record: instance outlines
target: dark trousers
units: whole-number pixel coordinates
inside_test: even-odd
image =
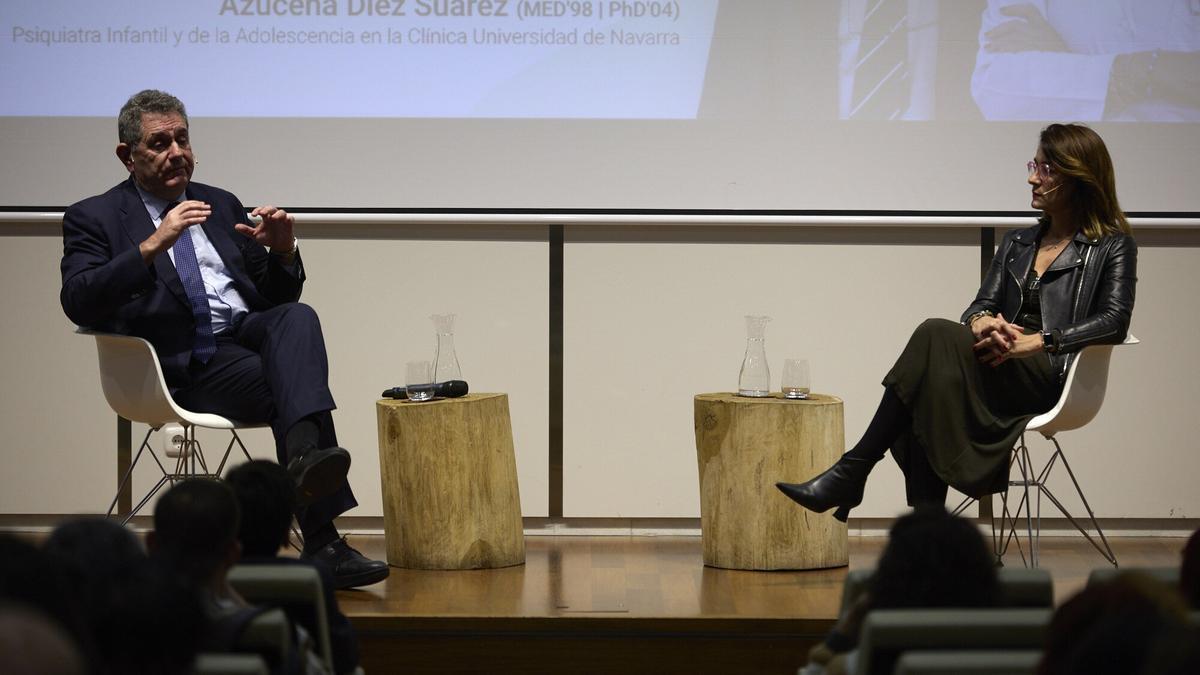
[[[191,363],[188,382],[170,383],[175,400],[186,409],[216,414],[245,423],[269,423],[275,439],[277,460],[283,465],[288,461],[285,445],[286,432],[299,420],[310,415],[317,419],[320,448],[337,445],[331,411],[336,407],[328,387],[328,365],[323,336],[317,315],[309,306],[299,303],[286,303],[264,311],[248,313],[234,330],[218,336],[216,354],[205,364]],[[295,513],[301,530],[306,535],[331,522],[336,517],[358,504],[347,484],[337,492]]]

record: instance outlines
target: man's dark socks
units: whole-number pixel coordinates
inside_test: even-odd
[[[319,427],[314,416],[310,415],[301,419],[286,432],[285,439],[285,445],[288,459],[294,458],[308,449],[319,448]]]
[[[332,521],[321,526],[310,532],[304,533],[304,553],[313,554],[329,544],[337,540],[341,536]]]

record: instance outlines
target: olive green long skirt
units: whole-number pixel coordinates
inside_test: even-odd
[[[1041,353],[1028,358],[1008,360],[997,367],[981,364],[972,348],[975,339],[968,327],[943,319],[929,319],[919,325],[883,383],[902,400],[911,416],[911,427],[893,443],[893,455],[905,474],[909,504],[945,497],[946,484],[973,498],[1006,490],[1011,453],[1030,418],[1054,407],[1062,388],[1048,355]]]

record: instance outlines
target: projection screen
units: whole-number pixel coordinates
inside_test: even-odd
[[[1048,121],[1082,121],[1097,127],[1115,157],[1122,205],[1129,211],[1200,213],[1200,3],[1193,0],[472,0],[46,0],[9,5],[0,21],[0,208],[61,207],[111,186],[125,176],[113,154],[116,112],[129,95],[143,88],[167,89],[187,103],[198,164],[195,180],[231,187],[247,202],[325,209],[627,210],[1020,212],[1029,208],[1023,165],[1034,153],[1037,131]]]

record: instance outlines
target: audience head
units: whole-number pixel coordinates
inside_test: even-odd
[[[194,478],[177,483],[159,498],[154,511],[154,529],[146,538],[152,555],[166,563],[167,567],[181,574],[193,584],[204,586],[224,577],[225,571],[236,562],[240,554],[240,546],[237,541],[240,516],[237,500],[228,485],[219,481],[201,478]]]
[[[0,533],[0,599],[41,609],[51,616],[61,619],[69,613],[72,602],[68,589],[63,580],[63,570],[56,559],[30,542],[6,533]]]
[[[1181,625],[1170,627],[1155,639],[1143,663],[1140,675],[1194,675],[1200,672],[1200,627],[1193,625]]]
[[[0,533],[0,602],[17,607],[25,607],[42,613],[60,623],[73,637],[80,647],[87,648],[90,638],[84,619],[65,577],[66,571],[57,558],[27,541],[5,533]]]
[[[92,672],[117,674],[186,673],[190,668],[204,624],[201,607],[194,593],[175,576],[152,565],[134,532],[115,522],[101,518],[85,518],[62,523],[47,539],[44,549],[62,570],[68,591],[80,610],[87,635],[86,647]]]
[[[77,519],[65,522],[56,527],[44,544],[44,549],[78,572],[85,573],[92,578],[104,578],[145,560],[146,553],[136,535],[126,527],[114,521],[99,517]]]
[[[1130,233],[1131,229],[1117,199],[1113,162],[1104,142],[1096,132],[1089,127],[1077,124],[1050,124],[1040,132],[1039,147],[1045,159],[1057,174],[1070,183],[1070,211],[1084,223],[1083,232],[1089,237],[1096,238],[1120,232]]]
[[[84,660],[75,642],[59,624],[41,611],[28,606],[0,603],[0,672],[10,675],[85,675]]]
[[[879,560],[870,585],[869,595],[871,608],[940,607],[970,607],[997,605],[999,594],[994,559],[982,535],[970,521],[948,513],[941,505],[918,506],[913,512],[897,519],[890,532],[888,542]]]
[[[1186,624],[1186,608],[1174,589],[1146,575],[1137,573],[1122,573],[1111,581],[1091,584],[1056,610],[1047,631],[1043,657],[1038,668],[1039,675],[1094,675],[1139,673],[1161,637]]]
[[[293,481],[285,469],[277,463],[263,460],[254,460],[238,466],[229,471],[225,479],[238,501],[242,515],[238,538],[241,543],[243,554],[247,556],[272,557],[286,544],[295,508],[295,487]]]

